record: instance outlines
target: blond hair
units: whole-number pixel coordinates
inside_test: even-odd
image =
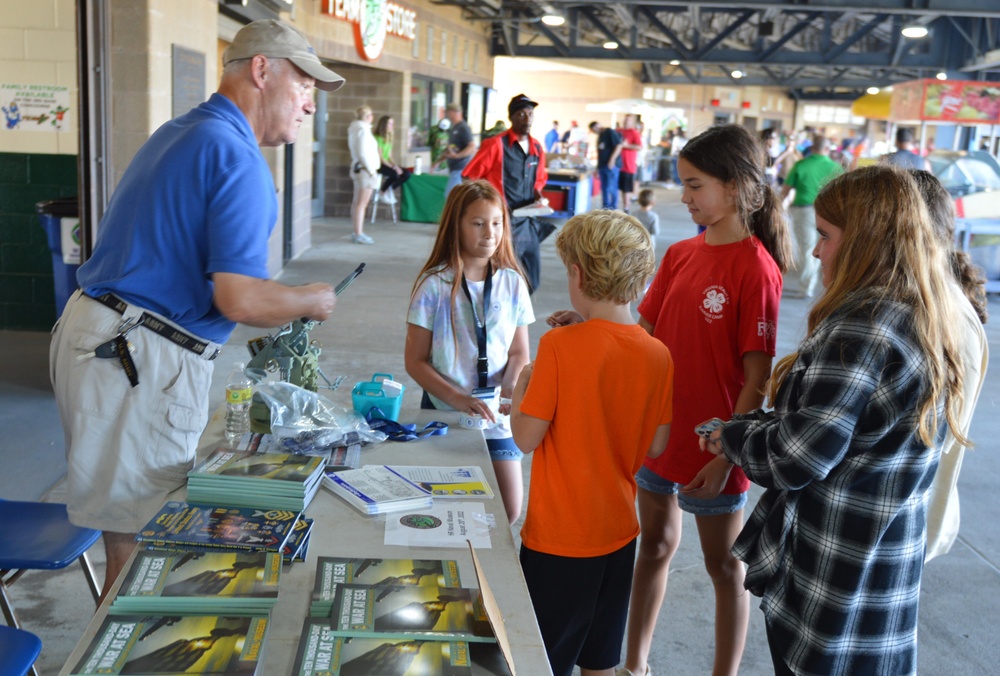
[[[655,260],[650,235],[637,219],[619,211],[607,210],[597,210],[571,218],[563,227],[556,240],[557,253],[568,268],[575,264],[581,268],[582,292],[587,298],[598,301],[611,301],[617,304],[626,304],[638,299],[655,268]]]
[[[898,302],[911,306],[913,313],[913,333],[925,360],[926,395],[919,408],[918,435],[929,449],[935,446],[939,424],[937,406],[944,400],[947,423],[962,445],[969,445],[958,424],[958,414],[962,405],[964,372],[957,328],[962,322],[948,290],[946,252],[933,231],[928,212],[914,181],[904,170],[885,165],[872,165],[846,173],[834,179],[821,190],[814,203],[816,215],[843,231],[829,286],[809,313],[807,335],[811,336],[819,324],[850,302],[849,295],[863,289],[875,290],[879,295],[871,315],[877,319],[882,302]],[[797,358],[796,352],[780,360],[775,367],[769,390],[771,401]]]
[[[369,105],[361,105],[356,110],[356,116],[358,120],[363,120],[366,115],[374,113],[373,112]]]

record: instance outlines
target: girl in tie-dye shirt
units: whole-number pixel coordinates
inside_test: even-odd
[[[461,184],[449,194],[433,250],[414,284],[408,313],[405,358],[406,371],[425,390],[421,407],[459,411],[471,416],[480,415],[489,426],[484,432],[509,523],[519,518],[523,497],[521,466],[522,453],[514,444],[509,424],[510,397],[522,367],[529,362],[528,326],[534,319],[527,283],[511,245],[510,226],[503,198],[486,180]],[[479,367],[479,334],[485,333],[486,362],[484,371],[485,387],[500,386],[500,409],[493,411],[485,400],[473,396],[472,391],[481,385]]]

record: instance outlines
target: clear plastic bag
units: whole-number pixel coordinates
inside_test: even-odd
[[[271,432],[274,437],[280,439],[290,439],[297,446],[327,447],[348,445],[356,443],[366,444],[379,443],[387,438],[386,434],[371,429],[366,420],[352,411],[336,406],[319,394],[287,382],[272,381],[259,383],[255,390],[269,407]]]

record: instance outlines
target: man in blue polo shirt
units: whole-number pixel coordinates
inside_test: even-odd
[[[332,287],[322,282],[292,288],[267,279],[267,241],[278,214],[273,180],[259,148],[294,143],[304,117],[314,113],[313,87],[335,91],[345,80],[322,65],[305,38],[284,23],[270,20],[251,23],[240,30],[223,56],[224,68],[219,89],[206,103],[160,127],[137,153],[116,190],[100,223],[94,254],[77,272],[81,289],[71,298],[55,329],[50,350],[52,380],[66,436],[68,471],[68,509],[71,522],[103,531],[108,563],[103,594],[107,594],[133,549],[135,533],[154,515],[168,493],[182,485],[194,463],[197,442],[206,424],[214,357],[238,322],[267,329],[303,317],[326,321],[335,303]]]

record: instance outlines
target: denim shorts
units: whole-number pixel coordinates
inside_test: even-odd
[[[491,461],[522,461],[523,457],[523,453],[516,445],[511,436],[507,436],[499,438],[486,438],[487,447]],[[421,400],[421,409],[430,410],[437,410],[426,391],[424,391]]]
[[[747,501],[747,492],[736,494],[728,494],[722,493],[712,499],[700,499],[688,496],[680,492],[682,485],[668,480],[661,477],[643,465],[635,477],[638,487],[653,493],[663,495],[677,495],[681,509],[696,516],[710,516],[734,513],[744,508]]]
[[[506,437],[495,439],[486,439],[487,446],[491,461],[521,461],[523,458],[523,453],[516,445],[512,437]]]

